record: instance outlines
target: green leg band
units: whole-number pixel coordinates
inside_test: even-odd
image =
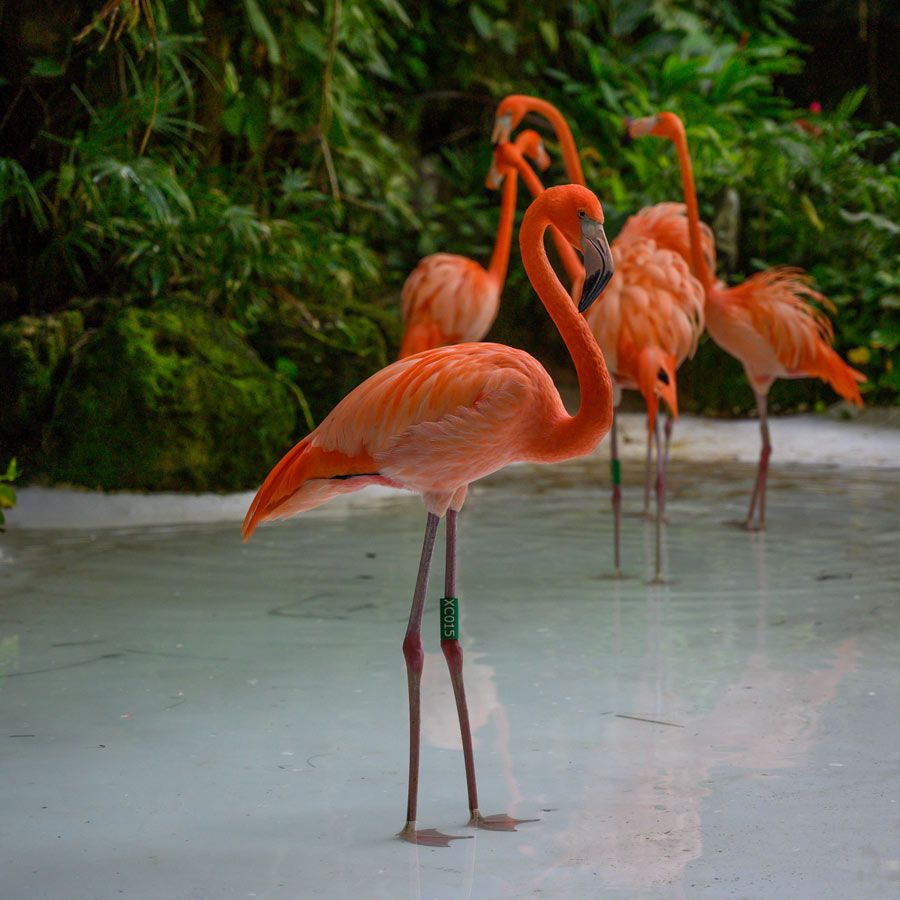
[[[621,485],[622,482],[621,477],[621,463],[619,459],[611,459],[611,476],[613,485]]]
[[[459,602],[458,598],[451,598],[443,597],[440,603],[440,632],[442,640],[459,640]]]

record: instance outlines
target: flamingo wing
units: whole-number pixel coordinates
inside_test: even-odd
[[[627,242],[651,239],[660,247],[676,253],[690,265],[691,260],[687,210],[684,203],[666,202],[647,207],[629,217],[615,241]],[[712,230],[706,223],[700,221],[701,242],[703,254],[711,271],[715,271],[715,261],[716,257],[715,240]]]
[[[487,334],[497,315],[499,307],[499,291],[484,268],[473,260],[458,255],[439,253],[423,258],[407,279],[401,292],[401,310],[405,328],[400,354],[401,358],[435,347],[480,340]]]
[[[312,433],[297,444],[269,473],[249,509],[242,528],[246,540],[260,522],[289,516],[321,504],[332,497],[376,482],[414,490],[437,498],[435,506],[444,506],[458,489],[523,455],[523,425],[530,419],[521,415],[535,394],[535,369],[543,371],[533,359],[521,351],[495,344],[463,344],[429,351],[396,362],[375,374],[345,397]]]
[[[864,375],[846,364],[832,348],[834,336],[831,322],[819,306],[834,311],[833,303],[813,288],[810,276],[798,268],[776,267],[755,274],[742,284],[719,291],[731,328],[731,342],[735,344],[735,350],[725,347],[743,362],[752,382],[757,386],[776,377],[817,377],[831,384],[840,395],[858,405],[863,403],[857,384],[866,380]]]

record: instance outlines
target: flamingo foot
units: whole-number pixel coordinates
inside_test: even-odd
[[[476,811],[470,820],[469,825],[480,829],[496,831],[513,832],[517,831],[516,825],[539,821],[539,819],[517,819],[501,813],[487,816],[483,816],[481,813]]]
[[[449,847],[452,840],[471,839],[472,835],[449,835],[442,833],[435,829],[416,830],[414,823],[408,823],[397,836],[408,843],[430,847]]]
[[[745,531],[752,532],[760,532],[765,531],[765,526],[761,523],[755,523],[749,520],[745,520],[739,524]]]

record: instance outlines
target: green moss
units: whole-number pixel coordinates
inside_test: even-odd
[[[253,487],[290,443],[296,423],[297,405],[288,386],[264,364],[223,322],[212,317],[204,307],[188,302],[169,301],[149,309],[127,308],[117,313],[85,344],[61,387],[49,433],[47,471],[53,480],[106,489],[189,490],[199,491],[237,489]]]
[[[400,335],[399,317],[374,304],[348,303],[341,309],[313,303],[303,303],[292,298],[277,306],[259,325],[251,340],[264,360],[271,366],[289,372],[308,403],[314,420],[320,422],[340,399],[374,372],[383,367],[395,357]]]
[[[4,459],[13,454],[31,460],[38,451],[43,429],[50,416],[55,391],[72,353],[74,346],[84,333],[84,322],[80,311],[69,311],[42,317],[25,316],[0,326],[0,413],[0,446]]]

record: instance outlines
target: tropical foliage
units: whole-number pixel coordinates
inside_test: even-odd
[[[816,112],[794,109],[783,88],[802,71],[804,48],[791,38],[792,0],[710,3],[681,0],[563,0],[526,6],[509,0],[408,4],[392,0],[241,0],[111,0],[78,6],[54,0],[5,12],[0,88],[0,323],[79,310],[86,328],[71,353],[121,311],[188,295],[206,306],[282,380],[292,381],[300,433],[353,381],[392,358],[398,335],[396,292],[418,257],[439,248],[486,258],[496,218],[496,201],[483,191],[494,105],[507,91],[538,93],[557,103],[573,124],[589,176],[614,226],[643,204],[680,196],[672,149],[651,140],[623,147],[621,118],[670,107],[688,122],[704,217],[719,224],[722,275],[743,275],[776,262],[805,266],[840,308],[836,326],[840,348],[870,376],[869,400],[894,403],[900,395],[899,155],[897,126],[861,119],[862,88]],[[559,349],[514,264],[497,335],[552,359]],[[731,396],[724,393],[701,404],[729,409],[752,398]],[[793,402],[828,396],[816,388]],[[53,378],[58,387],[69,377],[63,366]],[[41,439],[28,446],[40,464]]]

